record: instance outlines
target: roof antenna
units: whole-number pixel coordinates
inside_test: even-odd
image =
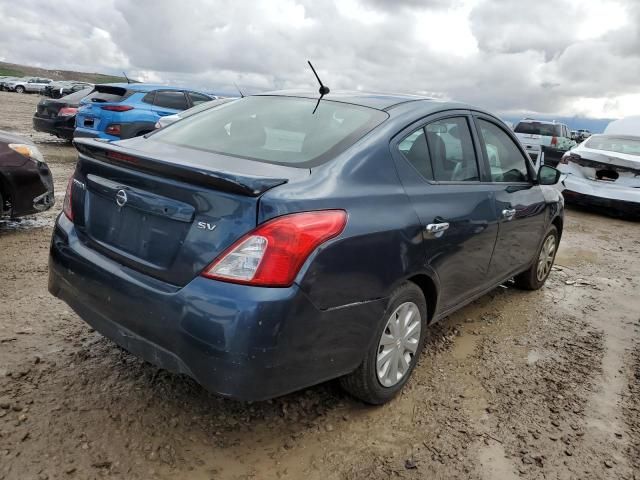
[[[130,84],[131,83],[130,80],[124,71],[122,72],[127,82],[127,84]]]
[[[236,88],[240,94],[241,98],[244,98],[245,96],[235,81],[234,84]]]
[[[318,92],[320,96],[312,113],[313,114],[315,114],[320,102],[325,95],[329,93],[330,93],[330,91],[329,87],[325,86],[320,79],[315,69],[309,60],[308,63],[320,85]]]

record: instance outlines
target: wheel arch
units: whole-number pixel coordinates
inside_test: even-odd
[[[428,323],[431,323],[435,317],[438,301],[438,283],[434,278],[426,273],[419,273],[405,279],[417,285],[422,291],[426,301],[427,305]]]
[[[559,239],[562,237],[563,227],[563,219],[561,216],[557,215],[552,219],[551,224],[557,228]]]

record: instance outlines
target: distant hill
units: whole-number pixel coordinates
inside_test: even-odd
[[[115,76],[97,73],[80,72],[61,70],[54,70],[2,62],[0,62],[0,76],[16,76],[20,77],[27,76],[34,76],[48,78],[55,80],[74,80],[91,83],[105,83],[124,82],[127,80],[123,77]]]

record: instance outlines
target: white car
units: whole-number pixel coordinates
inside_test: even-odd
[[[640,135],[603,135],[592,135],[584,142],[563,155],[557,169],[567,176],[562,182],[565,188],[563,194],[568,202],[607,208],[609,213],[640,217]]]
[[[13,91],[18,93],[35,92],[40,92],[40,90],[52,82],[51,79],[36,77],[25,77],[25,78],[14,80],[5,84],[9,91]]]
[[[544,162],[553,166],[558,163],[564,153],[577,145],[577,144],[571,137],[570,129],[564,124],[552,121],[548,121],[529,119],[523,119],[515,126],[514,131],[521,143],[530,154],[535,164],[538,159],[533,157],[532,153],[539,152],[538,155],[544,154]]]

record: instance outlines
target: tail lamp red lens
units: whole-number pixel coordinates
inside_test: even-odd
[[[59,110],[57,115],[63,117],[72,116],[76,115],[78,109],[73,107],[64,107]]]
[[[67,184],[65,197],[63,204],[63,211],[65,215],[69,220],[73,221],[74,217],[72,207],[73,180],[73,174],[69,179]]]
[[[292,285],[300,269],[311,253],[325,242],[341,233],[346,225],[347,215],[344,210],[324,210],[285,215],[266,222],[237,241],[202,272],[203,276],[217,280],[250,285],[276,287],[286,287]]]
[[[110,135],[119,136],[121,135],[121,124],[109,124],[105,130],[105,134],[106,133]]]
[[[118,112],[122,112],[132,110],[134,107],[127,105],[108,105],[100,107],[103,110]]]

